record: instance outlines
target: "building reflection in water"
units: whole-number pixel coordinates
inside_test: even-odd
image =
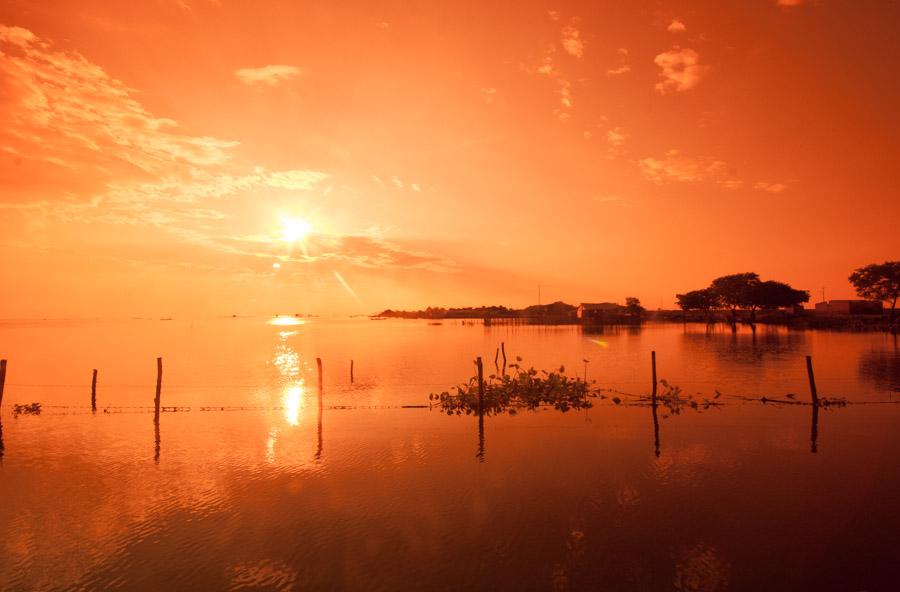
[[[900,393],[900,345],[897,335],[890,338],[892,343],[886,347],[862,352],[859,358],[857,371],[859,378],[872,383],[881,390],[886,390],[889,394]]]
[[[730,329],[726,330],[716,326],[706,326],[703,331],[691,326],[685,326],[682,336],[685,356],[701,356],[706,352],[712,352],[717,358],[742,365],[760,366],[770,357],[777,357],[795,353],[804,348],[806,341],[806,336],[803,332],[789,331],[779,327],[767,327],[760,331],[732,333]]]

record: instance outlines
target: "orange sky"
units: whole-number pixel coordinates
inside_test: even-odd
[[[189,315],[286,312],[357,313],[432,305],[533,304],[541,283],[543,300],[598,301],[637,296],[650,308],[672,305],[674,293],[705,286],[714,276],[751,270],[831,298],[852,296],[846,277],[854,267],[900,257],[896,184],[900,101],[896,3],[811,0],[552,2],[434,2],[324,3],[163,0],[112,3],[83,0],[66,2],[4,2],[0,9],[0,223],[2,317]],[[307,220],[312,230],[299,240],[285,241],[285,220]]]

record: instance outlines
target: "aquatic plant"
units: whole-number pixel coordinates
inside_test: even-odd
[[[571,378],[565,374],[565,369],[562,365],[555,371],[537,370],[533,367],[526,369],[521,366],[521,358],[517,356],[517,362],[509,366],[511,373],[491,374],[484,381],[484,393],[481,409],[485,414],[514,413],[523,408],[533,410],[541,406],[551,406],[555,409],[564,412],[573,409],[584,409],[593,406],[589,398],[601,396],[591,388],[591,383],[577,377]],[[455,392],[445,391],[439,394],[431,393],[429,399],[437,402],[448,415],[479,413],[479,380],[476,374],[467,383],[454,388]]]
[[[665,408],[670,414],[675,415],[680,414],[683,409],[690,409],[696,411],[700,411],[708,409],[712,407],[717,407],[721,404],[717,400],[722,394],[716,389],[713,400],[705,398],[697,398],[693,395],[684,395],[680,386],[670,384],[666,379],[660,379],[659,384],[662,387],[657,396],[657,403]],[[667,417],[664,413],[663,417]]]
[[[824,397],[819,399],[818,404],[819,407],[846,407],[849,403],[847,399],[843,397]]]

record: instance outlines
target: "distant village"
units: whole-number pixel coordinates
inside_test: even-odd
[[[520,323],[537,324],[578,324],[592,326],[615,325],[638,325],[647,321],[730,323],[733,329],[739,324],[780,324],[799,327],[849,329],[889,329],[896,332],[895,315],[896,302],[900,291],[900,261],[871,265],[855,270],[849,279],[859,295],[859,299],[820,301],[810,308],[803,306],[811,299],[808,291],[795,289],[786,283],[770,280],[761,280],[758,274],[750,272],[722,276],[713,280],[708,287],[675,295],[679,309],[648,311],[635,296],[626,298],[624,304],[608,302],[585,302],[575,305],[559,301],[517,309],[504,306],[490,306],[455,308],[430,307],[423,310],[407,311],[385,310],[370,318],[377,319],[395,318],[443,320],[448,319],[481,319],[484,324]],[[889,315],[885,314],[885,301],[889,304]]]

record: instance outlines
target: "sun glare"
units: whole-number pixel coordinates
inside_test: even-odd
[[[312,230],[312,225],[307,221],[301,218],[282,218],[282,240],[289,242],[294,242],[303,241]]]
[[[282,398],[282,402],[285,419],[289,424],[295,426],[299,424],[301,411],[304,406],[304,389],[302,383],[289,386],[284,392]]]
[[[302,325],[306,323],[305,319],[295,317],[287,316],[277,316],[270,318],[266,323],[273,326],[291,326]]]

